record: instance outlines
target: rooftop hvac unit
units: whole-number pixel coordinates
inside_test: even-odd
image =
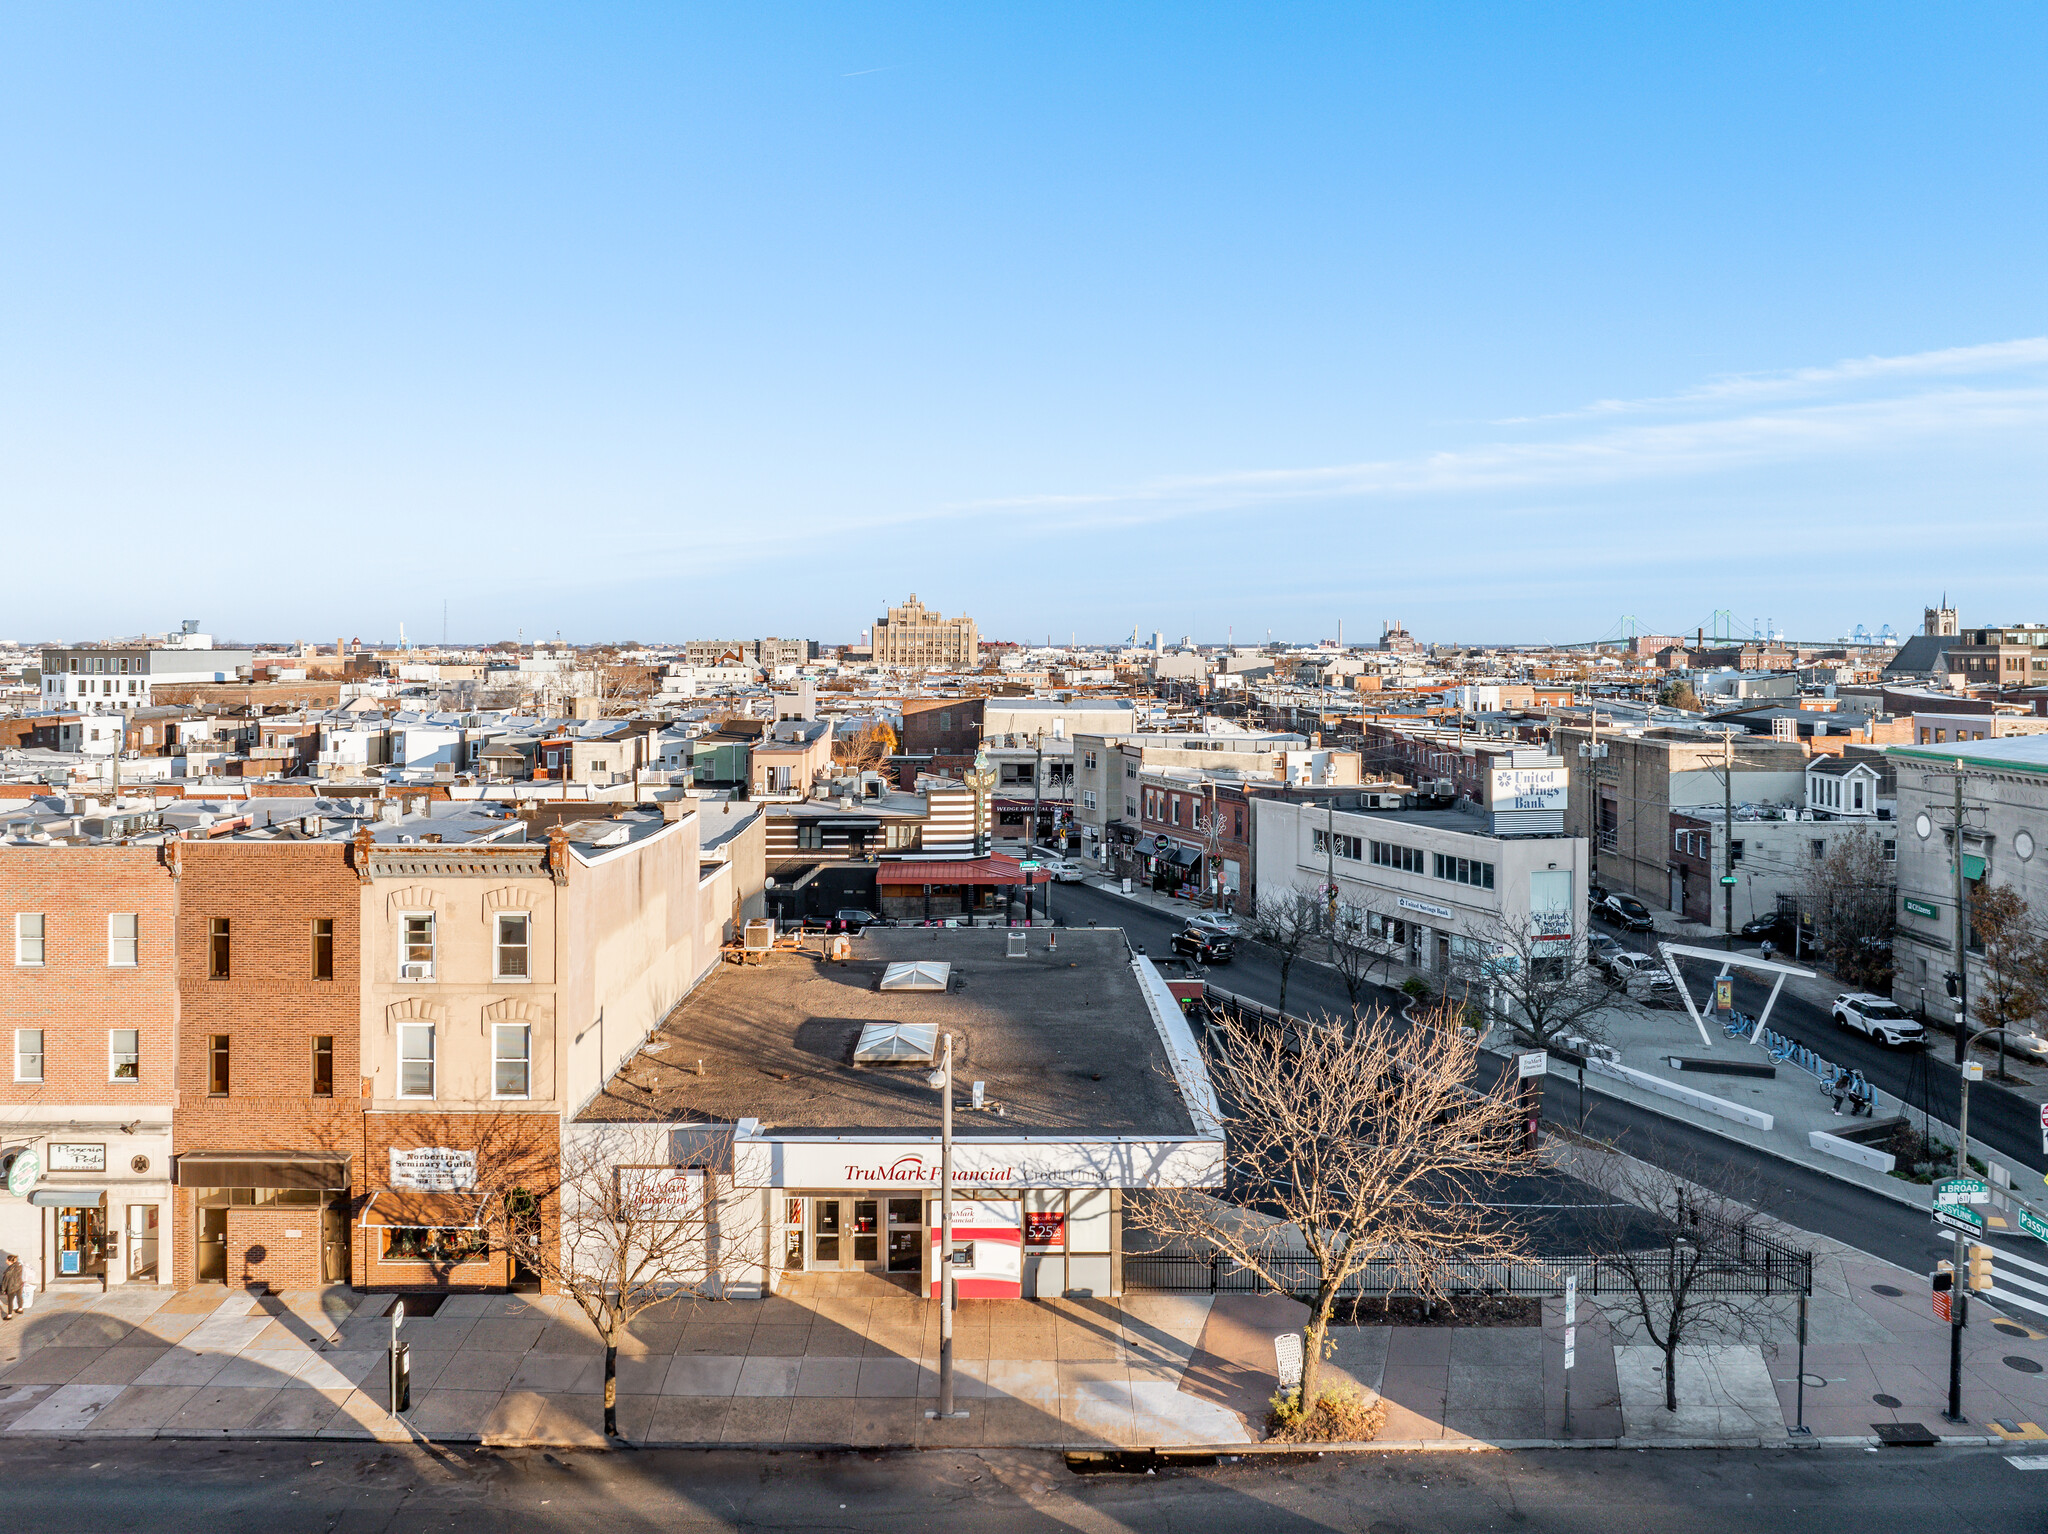
[[[771,920],[757,918],[748,921],[744,927],[742,945],[745,952],[766,953],[773,949],[775,937],[775,925]]]

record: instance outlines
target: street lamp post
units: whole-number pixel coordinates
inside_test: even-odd
[[[1943,1418],[1953,1424],[1966,1422],[1961,1406],[1961,1334],[1966,1321],[1967,1299],[1967,1251],[1963,1232],[1955,1229],[1952,1233],[1953,1250],[1950,1298],[1950,1348],[1948,1406]],[[1982,1065],[1974,1061],[1966,1061],[1961,1072],[1959,1124],[1955,1176],[1968,1176],[1968,1125],[1969,1091],[1972,1080],[1982,1080]]]
[[[967,1412],[955,1410],[953,1345],[955,1296],[951,1211],[953,1139],[952,1134],[953,1082],[952,1071],[952,1035],[948,1033],[943,1036],[941,1067],[928,1076],[928,1084],[942,1093],[941,1236],[940,1291],[941,1309],[940,1366],[940,1394],[937,1412],[926,1412],[928,1419],[966,1418]]]

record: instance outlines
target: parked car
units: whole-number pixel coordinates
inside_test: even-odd
[[[871,926],[889,925],[887,919],[863,908],[841,908],[835,912],[834,920],[840,924],[839,930],[859,932]]]
[[[1603,969],[1612,983],[1625,990],[1658,992],[1673,990],[1673,983],[1665,966],[1653,957],[1638,952],[1622,951],[1613,955],[1604,962]]]
[[[1214,914],[1201,914],[1188,917],[1187,926],[1227,938],[1237,938],[1240,930],[1237,922],[1232,918]]]
[[[1768,939],[1781,948],[1789,947],[1792,941],[1793,928],[1789,919],[1781,914],[1775,913],[1754,919],[1740,926],[1739,935],[1745,939],[1759,941]]]
[[[1846,993],[1835,998],[1832,1007],[1832,1018],[1837,1025],[1864,1034],[1890,1046],[1923,1045],[1927,1039],[1925,1027],[1888,998],[1869,993]]]
[[[1586,940],[1587,962],[1597,968],[1604,970],[1609,959],[1625,951],[1619,940],[1605,933],[1589,933]]]
[[[1648,931],[1653,929],[1654,921],[1647,907],[1639,900],[1627,894],[1609,893],[1594,909],[1595,914],[1630,931]]]
[[[1224,964],[1230,962],[1235,944],[1230,937],[1191,924],[1174,936],[1171,947],[1175,953],[1192,958],[1203,964]]]
[[[1038,864],[1041,871],[1049,873],[1054,881],[1060,883],[1083,882],[1084,870],[1077,861],[1058,856],[1039,853],[1030,855]]]

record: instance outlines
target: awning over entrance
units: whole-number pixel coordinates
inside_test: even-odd
[[[350,1186],[350,1156],[343,1154],[267,1151],[197,1151],[184,1153],[177,1158],[175,1180],[180,1186],[195,1187],[312,1189],[346,1191]]]
[[[1176,845],[1158,855],[1162,860],[1176,866],[1185,867],[1192,866],[1199,862],[1201,854],[1181,846]]]
[[[29,1196],[29,1203],[34,1206],[64,1208],[89,1207],[100,1207],[105,1191],[97,1188],[92,1189],[61,1187],[39,1187],[32,1190]]]
[[[483,1227],[488,1208],[495,1195],[487,1193],[439,1193],[387,1188],[373,1193],[360,1219],[361,1226],[447,1229],[478,1229]]]
[[[876,870],[877,885],[884,888],[967,885],[1013,885],[1050,882],[1051,874],[1041,869],[1027,876],[1016,859],[1000,856],[952,861],[923,860],[881,863]]]

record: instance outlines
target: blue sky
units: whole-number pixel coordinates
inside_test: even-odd
[[[240,637],[438,636],[444,599],[454,637],[674,638],[760,632],[847,639],[906,591],[1008,638],[1149,632],[1358,638],[1396,615],[1426,638],[1557,640],[1768,619],[1800,638],[1911,624],[1945,587],[1970,622],[2048,618],[2048,91],[2048,8],[1809,5],[944,7],[13,6],[0,13],[0,494],[18,572],[0,609],[0,637],[82,637],[203,621]]]

